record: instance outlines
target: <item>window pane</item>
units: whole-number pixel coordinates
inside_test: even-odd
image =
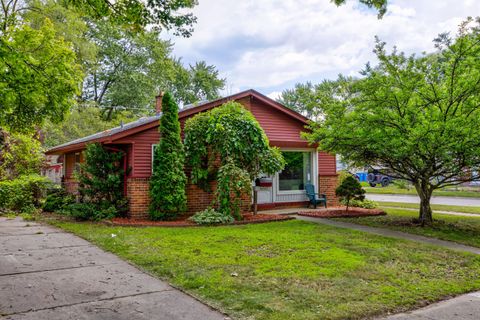
[[[279,190],[282,191],[301,190],[305,190],[305,184],[311,183],[311,169],[312,165],[311,160],[311,152],[305,152],[287,151],[282,153],[286,163],[285,167],[283,171],[279,173]]]

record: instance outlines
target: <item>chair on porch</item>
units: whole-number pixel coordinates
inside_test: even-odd
[[[306,184],[305,186],[306,194],[309,199],[309,208],[312,203],[315,209],[317,208],[317,204],[323,204],[326,209],[327,207],[327,199],[325,194],[321,194],[315,193],[315,189],[313,184]]]

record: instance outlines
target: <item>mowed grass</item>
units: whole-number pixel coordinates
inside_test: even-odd
[[[76,234],[123,258],[182,289],[237,319],[357,319],[406,310],[461,293],[480,289],[480,257],[417,243],[382,237],[360,232],[294,220],[283,222],[234,226],[191,228],[149,228],[115,227],[97,224],[62,222],[54,223],[59,227]]]
[[[417,195],[415,188],[409,189],[401,189],[393,185],[387,187],[383,187],[379,186],[375,187],[363,186],[367,194],[392,194],[413,195]],[[468,190],[435,190],[433,193],[434,196],[440,196],[461,197],[480,198],[480,189],[477,191],[470,189]]]
[[[457,216],[437,213],[433,213],[433,224],[422,227],[412,223],[412,219],[418,218],[418,212],[416,211],[402,209],[382,208],[387,212],[387,216],[367,217],[360,218],[338,219],[338,220],[376,227],[381,227],[440,239],[452,241],[477,247],[480,247],[480,217],[473,216],[469,217],[465,216]]]
[[[432,210],[458,212],[465,213],[480,214],[480,207],[465,206],[447,205],[431,204]],[[387,207],[395,207],[404,208],[419,209],[419,204],[413,203],[390,202],[384,202],[376,201],[380,206]]]

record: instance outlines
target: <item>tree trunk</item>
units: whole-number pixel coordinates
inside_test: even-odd
[[[432,192],[431,185],[427,182],[423,181],[421,182],[415,183],[415,187],[420,198],[420,203],[419,220],[422,226],[422,227],[426,224],[433,222],[432,211],[430,203]]]

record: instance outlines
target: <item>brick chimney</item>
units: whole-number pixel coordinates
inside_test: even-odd
[[[158,95],[156,97],[156,101],[155,106],[156,114],[159,115],[162,111],[162,101],[164,93],[163,91],[160,91]]]

